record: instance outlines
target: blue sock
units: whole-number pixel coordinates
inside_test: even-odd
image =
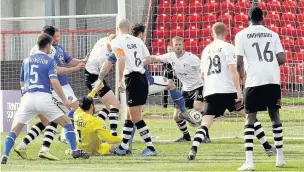
[[[179,109],[183,112],[187,110],[185,104],[184,98],[183,98],[181,93],[180,92],[177,88],[173,88],[175,89],[169,90],[172,101],[176,104]]]
[[[131,138],[129,140],[129,144],[132,144],[132,141],[134,137],[136,130],[136,126],[134,126],[131,134]]]
[[[74,110],[69,110],[67,114],[70,119],[73,119],[74,114]]]
[[[77,149],[76,144],[77,146],[76,140],[76,136],[74,130],[74,128],[72,124],[68,124],[64,126],[65,130],[66,134],[65,132],[66,139],[68,143],[69,144],[72,151],[76,150]]]
[[[14,145],[16,137],[16,134],[14,132],[10,132],[6,137],[5,139],[4,150],[4,155],[7,156],[9,155],[10,151]]]

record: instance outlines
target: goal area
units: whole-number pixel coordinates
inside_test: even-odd
[[[185,50],[191,52],[201,58],[201,53],[205,46],[212,42],[211,31],[212,24],[218,21],[225,23],[228,31],[226,40],[234,45],[234,37],[239,31],[248,26],[248,10],[256,4],[266,11],[264,24],[271,29],[279,34],[287,56],[288,62],[281,69],[282,102],[281,117],[284,128],[284,138],[304,138],[304,44],[304,6],[299,2],[290,4],[288,0],[282,2],[274,0],[251,2],[247,0],[148,0],[133,0],[129,1],[119,0],[118,7],[118,14],[108,14],[38,17],[1,18],[1,31],[0,42],[2,51],[0,57],[1,71],[0,90],[19,90],[19,76],[22,60],[29,55],[30,49],[34,46],[43,26],[52,25],[58,28],[61,34],[60,43],[73,58],[83,59],[98,39],[116,32],[116,23],[119,18],[127,18],[133,23],[144,23],[146,27],[145,42],[152,54],[157,55],[166,53],[171,38],[175,36],[181,36],[185,38]],[[149,96],[146,104],[143,109],[143,114],[154,140],[162,142],[175,140],[182,135],[173,118],[174,106],[167,91]],[[228,113],[216,120],[210,130],[211,139],[218,138],[230,138],[243,137],[244,118],[232,113]],[[84,69],[74,73],[69,74],[69,81],[77,97],[85,96],[88,92],[84,80]],[[154,64],[149,66],[150,74],[165,76],[175,81],[180,89],[181,84],[166,64]],[[270,137],[272,132],[271,123],[266,112],[257,114],[264,128],[266,135]],[[116,90],[116,72],[114,67],[107,76],[106,79],[113,91]],[[121,99],[121,119],[124,119],[125,99]],[[194,136],[196,129],[188,125],[189,133]],[[120,128],[123,122],[119,122]]]

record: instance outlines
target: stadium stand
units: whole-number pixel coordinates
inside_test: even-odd
[[[237,33],[248,26],[248,19],[247,15],[249,10],[252,5],[248,0],[230,0],[232,1],[217,0],[160,0],[158,5],[156,18],[154,23],[155,29],[153,33],[152,53],[160,54],[165,51],[166,46],[172,37],[177,36],[181,36],[185,37],[185,49],[199,56],[199,58],[204,47],[212,41],[211,34],[211,28],[214,23],[218,21],[225,23],[229,30],[226,41],[234,43],[234,38]],[[260,0],[258,4],[265,12],[264,23],[266,27],[280,34],[282,44],[287,53],[288,63],[281,67],[281,74],[283,94],[286,94],[286,85],[291,84],[303,84],[304,42],[304,2],[293,0]]]

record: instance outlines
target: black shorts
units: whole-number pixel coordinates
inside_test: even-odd
[[[86,69],[85,71],[85,83],[87,87],[90,91],[93,89],[92,86],[93,83],[98,80],[98,75],[93,74],[89,73]],[[107,84],[105,80],[103,80],[104,87],[101,89],[99,93],[96,94],[101,97],[102,97],[107,93],[110,91],[111,91],[111,89]]]
[[[254,113],[260,111],[266,111],[268,107],[269,108],[274,109],[279,109],[281,106],[281,86],[276,84],[266,84],[268,85],[264,85],[255,87],[249,87],[245,88],[244,95],[244,101],[246,113]]]
[[[204,97],[203,108],[203,115],[215,115],[215,117],[218,117],[223,115],[227,108],[230,112],[235,111],[239,111],[243,109],[245,107],[239,102],[235,102],[235,101],[237,98],[237,93],[220,93],[218,94],[214,94]]]
[[[127,105],[130,107],[144,105],[146,102],[148,95],[148,93],[149,85],[145,74],[142,74],[138,72],[132,72],[127,75],[125,75],[126,94],[127,101]]]
[[[184,91],[183,90],[182,95],[185,101],[185,104],[186,108],[191,109],[193,108],[194,101],[199,101],[203,102],[203,86],[199,87],[194,90],[190,91]]]

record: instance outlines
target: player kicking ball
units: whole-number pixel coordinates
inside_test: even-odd
[[[71,120],[55,105],[52,99],[51,86],[69,109],[71,105],[71,101],[67,99],[57,78],[56,67],[56,62],[47,55],[50,52],[53,39],[49,34],[43,34],[38,37],[37,43],[40,51],[24,59],[21,69],[20,78],[20,85],[24,87],[25,93],[21,100],[21,104],[15,116],[11,131],[6,137],[3,150],[3,154],[1,158],[1,164],[6,164],[10,151],[14,145],[16,139],[23,127],[27,124],[40,113],[49,121],[57,123],[66,129],[66,137],[72,151],[72,158],[89,158],[89,154],[77,149],[76,146],[76,138]]]
[[[53,42],[50,53],[48,54],[50,58],[54,59],[56,63],[56,68],[59,81],[62,87],[64,93],[67,98],[72,101],[72,106],[71,104],[70,111],[66,114],[71,118],[73,116],[74,110],[78,108],[78,101],[71,87],[68,82],[68,78],[67,73],[69,73],[77,71],[84,67],[85,60],[79,60],[75,58],[72,59],[64,50],[59,44],[60,36],[59,30],[52,26],[44,26],[42,32],[52,36]],[[37,138],[43,130],[45,130],[43,144],[39,152],[38,157],[53,160],[59,160],[58,158],[50,153],[50,147],[53,140],[56,134],[57,129],[57,125],[54,121],[49,123],[47,119],[40,114],[39,117],[41,121],[34,125],[28,133],[20,144],[16,146],[14,150],[18,155],[24,159],[28,159],[26,151],[27,145]],[[37,53],[40,50],[36,44],[30,51],[30,55]],[[57,101],[61,102],[61,100],[55,91],[53,89],[52,93],[56,100]],[[61,137],[65,139],[65,132],[62,132]]]
[[[162,92],[165,90],[169,90],[171,99],[177,106],[181,111],[183,113],[187,113],[185,105],[184,99],[172,80],[167,79],[166,77],[160,76],[151,76],[151,75],[148,70],[147,66],[145,66],[145,71],[146,77],[149,83],[149,95],[157,93]],[[99,79],[103,79],[105,75],[109,72],[112,67],[117,61],[117,60],[114,53],[112,53],[104,63],[102,69],[101,68]],[[131,35],[141,39],[143,40],[144,38],[145,31],[145,27],[143,24],[137,23],[132,27],[131,31]],[[187,140],[191,140],[189,133],[187,129],[186,122],[183,123],[183,125],[178,125],[185,136],[184,138],[190,138]],[[136,129],[134,128],[132,132],[132,135],[131,140],[133,137],[134,133]],[[185,141],[185,139],[178,139],[178,141]]]
[[[96,93],[99,93],[100,89],[102,89],[103,85],[101,81],[95,85],[94,91],[93,89],[88,96],[83,97],[79,99],[80,107],[75,111],[74,116],[74,120],[75,128],[78,134],[78,138],[77,148],[81,149],[90,154],[96,156],[110,154],[112,153],[114,148],[112,144],[119,144],[123,139],[119,136],[113,136],[110,131],[106,129],[106,125],[104,121],[99,118],[94,117],[95,108],[93,99]],[[71,149],[65,152],[70,155]]]
[[[90,53],[85,69],[85,80],[87,88],[91,91],[92,89],[92,84],[96,81],[98,80],[98,76],[101,69],[102,65],[111,53],[111,49],[110,42],[117,36],[114,34],[112,34],[108,37],[102,38],[96,42]],[[104,79],[103,80],[103,87],[97,95],[98,95],[103,103],[108,108],[103,108],[100,112],[96,115],[105,121],[108,116],[110,125],[110,130],[113,136],[117,136],[118,115],[119,113],[120,103],[115,96],[113,92]]]
[[[247,76],[245,85],[244,96],[245,96],[244,103],[246,112],[248,115],[245,122],[244,134],[246,161],[238,170],[243,171],[250,171],[254,170],[253,156],[253,152],[254,122],[257,120],[257,111],[264,111],[268,110],[269,115],[272,122],[272,128],[277,155],[276,156],[276,167],[283,167],[285,163],[283,153],[283,129],[279,114],[279,109],[281,105],[280,70],[279,66],[284,64],[286,61],[283,48],[280,41],[279,35],[263,26],[261,23],[263,19],[263,12],[259,7],[255,7],[250,10],[248,18],[249,18],[251,25],[237,34],[235,39],[238,71],[242,79],[244,75],[244,64],[243,60],[245,57],[246,67],[246,72]]]
[[[190,151],[188,155],[188,160],[195,160],[196,155],[199,144],[204,140],[215,118],[223,115],[227,108],[230,112],[235,111],[240,115],[245,116],[242,100],[243,100],[242,92],[240,86],[239,77],[236,66],[237,62],[234,53],[234,46],[224,41],[226,36],[226,28],[224,24],[219,22],[213,25],[212,30],[212,34],[215,40],[205,48],[202,54],[201,63],[202,76],[205,82],[204,95],[203,110],[202,114],[204,115],[202,121],[200,128],[197,131]],[[272,146],[267,141],[261,124],[256,119],[255,123],[256,129],[254,132],[263,145],[267,155],[271,156],[273,152]]]
[[[182,96],[184,99],[186,108],[190,109],[194,108],[197,111],[201,112],[203,107],[202,100],[203,102],[203,81],[201,77],[200,70],[200,59],[195,55],[191,53],[184,50],[184,39],[179,36],[172,38],[172,44],[174,52],[168,53],[158,56],[151,56],[145,59],[144,62],[145,65],[153,63],[157,63],[161,62],[166,63],[170,63],[177,77],[183,85],[182,90]],[[191,124],[198,125],[190,119],[188,113],[180,113],[180,108],[175,110],[174,115],[174,119],[180,129],[183,133],[183,136],[175,142],[191,141],[190,135],[187,129],[186,120]],[[173,100],[176,98],[171,96]],[[209,140],[205,142],[210,142]]]

